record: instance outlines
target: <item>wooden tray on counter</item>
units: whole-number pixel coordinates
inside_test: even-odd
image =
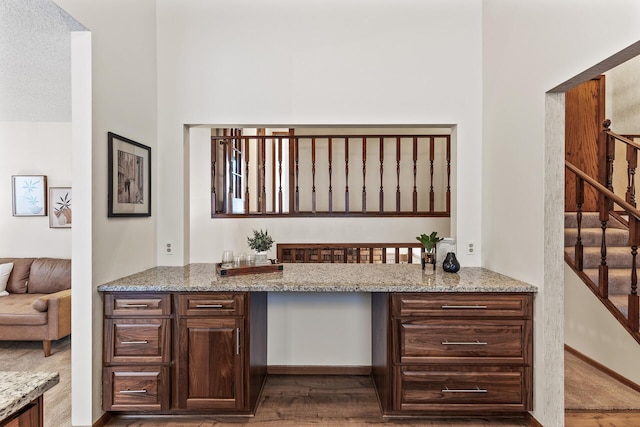
[[[273,264],[258,265],[254,265],[235,267],[222,267],[222,263],[216,263],[216,271],[219,276],[232,276],[252,274],[268,273],[275,272],[283,270],[283,264],[279,263]]]

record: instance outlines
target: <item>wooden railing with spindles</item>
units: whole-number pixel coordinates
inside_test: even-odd
[[[599,144],[600,175],[597,180],[566,160],[565,162],[566,173],[575,175],[577,234],[573,258],[565,253],[565,260],[600,299],[618,320],[622,323],[640,344],[640,298],[638,294],[637,257],[640,244],[640,211],[636,208],[635,185],[635,175],[640,145],[633,140],[635,135],[622,136],[611,131],[610,126],[611,122],[607,119],[603,124],[603,128]],[[609,298],[609,267],[607,263],[607,233],[609,222],[612,218],[619,223],[628,226],[629,234],[628,242],[630,271],[628,280],[629,288],[626,313],[620,310]],[[585,185],[592,188],[598,193],[598,216],[602,231],[600,249],[600,261],[597,284],[584,273],[584,250],[582,236],[582,226]],[[627,164],[627,186],[623,196],[615,193],[613,178],[616,148],[616,144],[624,144]]]
[[[229,131],[229,135],[211,137],[212,217],[293,216],[394,216],[449,217],[451,200],[451,135],[402,134],[378,135],[244,135]],[[395,189],[395,204],[385,201],[385,192],[389,192],[389,187]],[[367,166],[379,169],[379,180],[367,174]],[[393,172],[384,169],[391,160],[395,163]],[[238,162],[242,162],[242,167],[238,170]],[[377,188],[377,196],[371,187]],[[361,187],[361,192],[352,190]],[[362,172],[353,173],[356,168]],[[237,191],[240,184],[243,191]]]

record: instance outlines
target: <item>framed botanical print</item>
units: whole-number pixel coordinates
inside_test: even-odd
[[[151,148],[122,136],[108,132],[108,217],[140,217],[151,216]]]
[[[46,208],[47,204],[47,177],[43,175],[12,175],[13,216],[46,216],[47,212]]]
[[[71,228],[72,224],[72,189],[69,187],[49,187],[49,228]]]

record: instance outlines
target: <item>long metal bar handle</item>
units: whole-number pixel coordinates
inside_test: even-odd
[[[197,303],[196,308],[221,308],[224,306],[221,304],[198,304]]]
[[[443,345],[486,345],[489,343],[485,342],[481,342],[477,340],[473,342],[450,342],[447,340],[444,341],[440,343]]]
[[[477,385],[475,389],[448,389],[450,388],[446,387],[440,391],[443,393],[486,393],[489,391],[486,389],[480,389]]]
[[[121,344],[147,344],[148,342],[147,340],[144,340],[140,341],[121,341]]]
[[[238,328],[236,328],[236,355],[239,355],[240,353],[240,329]]]
[[[145,308],[150,306],[147,304],[122,304],[121,307],[124,308]]]
[[[147,393],[147,390],[145,389],[136,390],[132,390],[126,389],[128,390],[120,390],[119,393],[128,394],[132,394]]]
[[[485,305],[442,305],[441,308],[444,309],[486,309],[489,308]]]

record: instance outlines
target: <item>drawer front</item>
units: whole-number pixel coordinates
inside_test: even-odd
[[[136,293],[131,295],[123,294],[105,294],[105,316],[146,316],[171,315],[171,294],[140,294]]]
[[[396,320],[400,333],[400,350],[398,363],[479,363],[483,364],[500,363],[513,363],[524,364],[526,356],[525,338],[528,334],[529,321],[508,319],[492,320],[470,319],[465,322],[452,319],[416,319],[404,321]]]
[[[138,318],[124,319],[107,319],[105,323],[106,340],[105,363],[170,363],[170,342],[169,338],[170,332],[169,319],[142,319]]]
[[[475,411],[479,410],[504,411],[524,411],[529,409],[525,387],[528,368],[520,367],[507,368],[503,367],[469,367],[462,369],[457,366],[448,368],[444,367],[405,366],[396,368],[400,379],[396,396],[397,409],[410,411],[433,410]]]
[[[451,294],[417,293],[395,293],[392,299],[392,315],[407,317],[411,316],[464,317],[511,317],[530,318],[532,313],[532,296],[528,294],[496,294],[492,293],[474,294],[459,293]]]
[[[222,315],[235,316],[244,315],[244,309],[245,295],[240,293],[236,294],[208,293],[198,293],[196,294],[184,294],[178,296],[178,310],[180,315],[185,316],[218,316]]]
[[[103,408],[110,411],[155,410],[169,410],[169,389],[168,378],[169,368],[160,366],[150,367],[109,367],[103,369]]]

